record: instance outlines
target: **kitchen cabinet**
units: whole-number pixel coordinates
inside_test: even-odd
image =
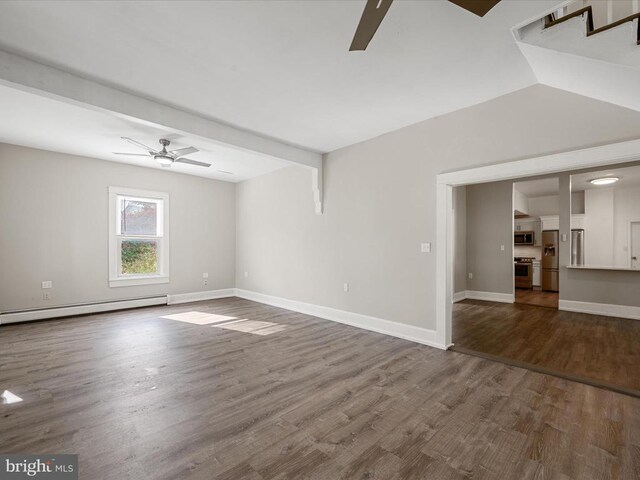
[[[540,261],[533,261],[532,264],[532,283],[533,287],[540,287],[541,285],[541,265]]]
[[[541,227],[542,231],[549,230],[559,230],[559,215],[550,215],[548,216],[541,216],[541,222],[542,226]]]
[[[577,229],[584,229],[585,219],[585,215],[583,214],[572,214],[571,219],[571,228],[572,230]]]
[[[542,230],[559,230],[559,215],[550,215],[548,216],[541,216]],[[584,214],[571,214],[571,229],[584,229]]]

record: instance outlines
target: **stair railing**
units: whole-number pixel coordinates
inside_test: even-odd
[[[607,24],[594,29],[594,17],[592,5],[588,4],[586,0],[580,2],[585,6],[569,12],[568,5],[557,11],[550,14],[545,17],[544,28],[549,28],[564,22],[572,18],[586,15],[586,35],[591,36],[616,27],[628,22],[632,22],[638,19],[636,44],[640,45],[640,4],[639,0],[631,0],[631,6],[632,14],[614,21],[613,16],[613,8],[614,0],[607,0]],[[578,3],[574,1],[574,5]]]

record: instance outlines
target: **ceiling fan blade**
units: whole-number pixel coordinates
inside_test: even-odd
[[[174,163],[182,163],[194,165],[198,166],[209,167],[212,165],[210,164],[193,160],[185,158],[177,158]]]
[[[168,153],[177,158],[178,157],[189,155],[189,154],[198,152],[199,150],[193,147],[185,147],[187,148],[183,148],[171,151]]]
[[[367,2],[353,39],[349,51],[364,51],[367,47],[384,18],[391,5],[394,0],[367,0]]]
[[[116,155],[136,156],[146,157],[150,157],[150,155],[148,154],[130,153],[118,152],[111,152]]]
[[[485,15],[496,5],[501,1],[499,0],[449,0],[450,2],[455,4],[481,17]]]
[[[155,150],[139,142],[128,137],[120,137],[124,140],[132,144],[149,152],[157,153]]]

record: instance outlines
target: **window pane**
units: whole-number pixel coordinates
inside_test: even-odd
[[[121,263],[122,269],[121,274],[126,275],[153,274],[158,273],[158,248],[157,241],[153,240],[122,240],[121,245]]]
[[[148,202],[137,200],[133,200],[125,198],[121,203],[121,235],[148,235],[153,236],[157,235],[157,203],[153,202]]]

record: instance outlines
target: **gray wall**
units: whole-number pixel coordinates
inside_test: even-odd
[[[87,158],[0,144],[0,311],[33,308],[162,294],[174,294],[235,287],[235,184]],[[130,287],[108,288],[108,187],[113,185],[168,192],[170,196],[170,266],[171,280],[169,284]],[[52,280],[54,284],[51,301],[42,300],[42,280]],[[209,284],[205,288],[202,278],[202,272],[209,272]]]
[[[467,290],[467,207],[466,186],[454,188],[453,197],[454,235],[454,292],[463,292]]]
[[[504,181],[467,186],[467,271],[473,274],[473,278],[467,280],[467,290],[513,294],[513,214],[512,203],[513,181]],[[505,250],[500,250],[503,245]]]
[[[317,217],[313,212],[310,172],[292,167],[244,182],[237,189],[238,225],[237,286],[266,294],[337,308],[428,328],[435,328],[436,257],[436,199],[435,178],[438,173],[474,166],[490,164],[636,138],[640,133],[640,113],[548,87],[537,85],[472,107],[426,121],[328,154],[325,161],[325,214]],[[433,254],[420,254],[420,242],[434,242]],[[343,282],[350,282],[351,292],[343,293]]]

